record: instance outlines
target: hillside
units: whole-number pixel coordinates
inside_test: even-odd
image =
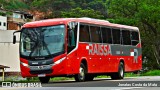
[[[104,11],[107,11],[105,5],[105,0],[98,0],[100,1],[94,0],[85,0],[81,1],[75,0],[0,0],[1,4],[0,3],[1,8],[8,10],[12,10],[10,11],[17,10],[21,10],[29,12],[34,15],[39,16],[41,18],[48,18],[65,17],[85,17],[98,18],[105,19],[106,16],[107,18],[107,13]],[[77,14],[78,13],[80,14]]]
[[[22,1],[24,0],[0,0],[0,6],[2,9],[11,10],[26,10],[30,8],[24,1],[26,0]]]

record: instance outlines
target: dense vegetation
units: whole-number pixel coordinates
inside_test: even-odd
[[[143,57],[147,57],[143,60],[145,60],[144,66],[146,67],[146,66],[150,68],[151,69],[156,69],[160,67],[160,18],[159,20],[160,14],[160,0],[0,0],[0,5],[4,8],[10,10],[28,10],[47,13],[44,16],[44,18],[68,17],[87,17],[108,20],[111,22],[122,24],[131,25],[136,26],[140,28],[142,40],[143,50]]]
[[[17,10],[21,9],[22,10],[29,9],[29,6],[25,3],[19,0],[0,0],[0,7],[7,10]]]

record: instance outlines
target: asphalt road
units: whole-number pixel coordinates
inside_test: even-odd
[[[10,88],[0,86],[0,90],[22,90],[20,89],[27,90],[126,90],[131,89],[138,90],[136,89],[141,90],[152,90],[150,89],[159,90],[160,88],[160,76],[148,76],[144,77],[139,77],[125,78],[122,80],[111,80],[110,78],[104,79],[94,79],[94,81],[81,82],[69,81],[58,81],[50,82],[46,84],[41,84],[42,87],[33,87],[35,88],[31,87],[29,88],[23,87],[19,88],[15,87],[14,88],[12,87],[8,87]]]
[[[111,80],[110,78],[104,79],[94,79],[93,81],[79,82],[75,82],[74,80],[72,81],[64,81],[54,82],[50,82],[46,84],[42,84],[42,87],[116,87],[121,86],[118,84],[123,84],[130,83],[128,84],[136,83],[134,84],[141,83],[145,83],[145,82],[149,83],[147,82],[154,83],[155,81],[159,82],[160,85],[160,76],[154,76],[156,77],[151,76],[153,77],[138,77],[126,78],[122,80]],[[132,84],[131,86],[133,86]]]

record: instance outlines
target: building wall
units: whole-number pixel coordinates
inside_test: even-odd
[[[19,25],[18,24],[13,22],[14,21],[8,21],[8,27],[7,25],[8,30],[20,30],[21,29]]]
[[[20,72],[20,68],[19,63],[20,65],[19,56],[19,46],[18,42],[17,44],[12,44],[13,38],[13,32],[15,31],[11,30],[7,30],[3,31],[1,29],[0,34],[0,65],[5,65],[11,67],[9,68],[8,69],[7,67],[6,72]],[[17,36],[17,41],[19,41],[19,36],[20,38],[19,34],[15,35]]]
[[[7,30],[7,17],[3,16],[0,16],[0,30]],[[5,25],[4,26],[4,24],[5,24]]]
[[[25,23],[25,19],[17,18],[12,17],[8,17],[8,21],[16,22],[19,23],[17,22]]]

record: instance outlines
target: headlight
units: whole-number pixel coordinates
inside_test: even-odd
[[[20,62],[23,66],[28,67],[29,65],[25,63],[21,62]]]

